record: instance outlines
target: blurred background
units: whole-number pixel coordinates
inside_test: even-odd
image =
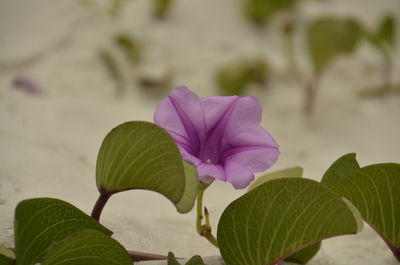
[[[304,166],[304,177],[319,180],[332,162],[345,153],[356,152],[361,165],[384,162],[400,162],[400,2],[396,0],[174,0],[0,0],[0,243],[11,246],[13,241],[12,223],[14,209],[18,201],[32,197],[56,197],[72,203],[89,213],[97,197],[95,182],[95,166],[98,149],[106,133],[122,122],[133,120],[151,121],[157,103],[176,86],[186,85],[201,97],[215,95],[255,95],[263,106],[263,125],[275,138],[281,147],[281,155],[273,170],[294,166]],[[157,194],[140,191],[131,191],[114,196],[104,211],[103,221],[126,248],[163,254],[172,249],[178,256],[200,255],[214,255],[219,252],[194,232],[195,213],[180,216],[169,202]],[[345,240],[341,238],[327,241],[314,264],[349,264],[350,257],[357,264],[396,264],[383,242],[368,229],[359,236]],[[224,208],[244,191],[236,191],[228,184],[218,182],[207,190],[205,198],[214,228]]]

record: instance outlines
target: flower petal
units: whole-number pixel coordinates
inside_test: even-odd
[[[166,129],[182,148],[183,148],[189,153],[194,155],[198,153],[201,145],[205,137],[205,120],[203,107],[200,100],[197,95],[189,90],[185,86],[181,86],[174,89],[169,96],[159,103],[154,114],[154,119],[155,123]]]
[[[252,171],[245,167],[241,164],[234,161],[235,160],[228,159],[224,167],[225,173],[227,177],[226,181],[230,182],[233,185],[235,189],[242,189],[248,186],[254,179],[254,175]]]
[[[206,97],[201,99],[201,101],[205,110],[205,119],[207,130],[208,131],[212,130],[221,120],[228,110],[229,108],[239,97],[235,96],[230,96],[226,97],[220,96],[209,96],[211,97]]]
[[[226,181],[226,179],[224,169],[221,165],[211,164],[203,162],[197,166],[198,175],[200,180],[206,183],[207,183],[211,182],[213,178],[219,179],[225,181]]]
[[[224,153],[224,168],[228,165],[233,162],[239,164],[252,172],[263,172],[272,166],[277,160],[280,153],[278,148],[272,147],[236,147],[238,148],[233,148],[228,151]]]

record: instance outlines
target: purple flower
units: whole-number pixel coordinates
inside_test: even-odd
[[[254,178],[254,172],[262,172],[271,167],[276,161],[280,153],[278,145],[269,133],[259,126],[261,119],[261,107],[256,98],[232,96],[227,97],[217,96],[201,98],[184,86],[174,88],[171,94],[160,102],[154,114],[155,123],[166,129],[175,140],[184,159],[190,163],[196,166],[200,180],[206,183],[211,182],[214,178],[229,182],[237,189],[245,188]]]

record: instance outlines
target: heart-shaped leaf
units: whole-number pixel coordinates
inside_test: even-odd
[[[286,179],[278,179],[267,182],[231,203],[224,211],[218,225],[218,240],[222,257],[227,265],[260,265],[275,264],[301,249],[326,238],[344,234],[350,234],[358,232],[361,228],[357,216],[347,205],[340,196],[325,186],[312,180],[296,178],[288,178]]]
[[[358,170],[360,167],[356,159],[356,154],[354,153],[350,153],[341,157],[334,162],[328,169],[323,176],[321,183],[326,184],[324,185],[330,186],[341,177],[346,175],[355,170]]]
[[[31,265],[40,262],[45,252],[53,242],[65,239],[68,236],[84,229],[92,229],[97,230],[107,235],[111,235],[112,232],[72,205],[66,202],[57,199],[45,198],[24,200],[17,205],[15,212],[15,220],[14,227],[17,265]]]
[[[289,168],[282,170],[281,170],[266,174],[256,179],[248,189],[250,191],[263,184],[271,180],[281,178],[301,178],[303,174],[303,168],[299,167],[291,167],[293,168]]]
[[[103,233],[93,230],[82,230],[82,231],[72,235],[65,239],[52,245],[51,247],[47,252],[43,259],[42,265],[57,265],[61,264],[66,265],[89,264],[104,265],[131,265],[133,264],[127,252],[120,243]]]
[[[351,53],[353,53],[363,35],[363,30],[360,24],[354,20],[350,19],[340,19],[333,17],[324,17],[314,21],[307,29],[307,39],[309,51],[315,72],[320,72],[324,70],[334,58],[340,55]]]
[[[400,164],[387,163],[385,164],[378,164],[372,165],[353,171],[346,175],[341,177],[332,184],[331,189],[350,200],[360,211],[365,221],[369,223],[382,237],[391,249],[400,262]]]
[[[183,196],[186,187],[189,189],[194,202],[193,190],[195,175],[192,169],[187,168],[188,174],[185,174],[184,164],[177,146],[171,136],[163,129],[157,125],[147,122],[136,121],[122,124],[113,129],[104,139],[98,155],[96,170],[96,178],[97,186],[100,192],[112,194],[118,192],[133,189],[142,189],[154,191],[162,194],[175,204],[179,203]],[[192,202],[188,203],[183,203],[178,210],[182,212],[186,212],[191,209],[185,209],[184,205],[189,205],[193,206]],[[187,180],[184,178],[192,178]]]

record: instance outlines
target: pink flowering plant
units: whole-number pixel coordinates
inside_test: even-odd
[[[37,264],[48,265],[130,264],[144,260],[166,260],[168,265],[184,264],[171,252],[166,255],[128,251],[117,241],[111,237],[113,232],[100,223],[101,214],[107,202],[114,194],[129,190],[142,189],[160,193],[173,203],[179,213],[183,214],[192,210],[197,201],[197,217],[194,223],[198,233],[218,249],[226,265],[272,265],[286,261],[305,264],[320,250],[322,240],[335,236],[358,233],[363,228],[363,219],[383,238],[396,259],[400,262],[400,164],[386,163],[360,167],[354,154],[347,154],[335,161],[322,177],[320,182],[302,177],[302,168],[296,167],[268,173],[259,177],[254,182],[256,172],[264,172],[276,162],[279,156],[279,146],[271,135],[260,126],[262,109],[256,98],[232,96],[228,97],[215,96],[200,98],[186,87],[182,86],[173,90],[170,95],[159,103],[154,114],[154,123],[141,121],[126,122],[116,127],[108,133],[100,147],[96,168],[96,182],[99,194],[90,216],[65,201],[51,198],[26,199],[18,204],[15,211],[15,248],[9,249],[0,245],[0,264],[33,265]],[[207,210],[203,205],[204,192],[215,180],[231,183],[234,189],[247,189],[246,193],[229,204],[223,212],[215,232],[211,227]],[[199,265],[206,264],[200,256],[193,256],[186,264]]]

